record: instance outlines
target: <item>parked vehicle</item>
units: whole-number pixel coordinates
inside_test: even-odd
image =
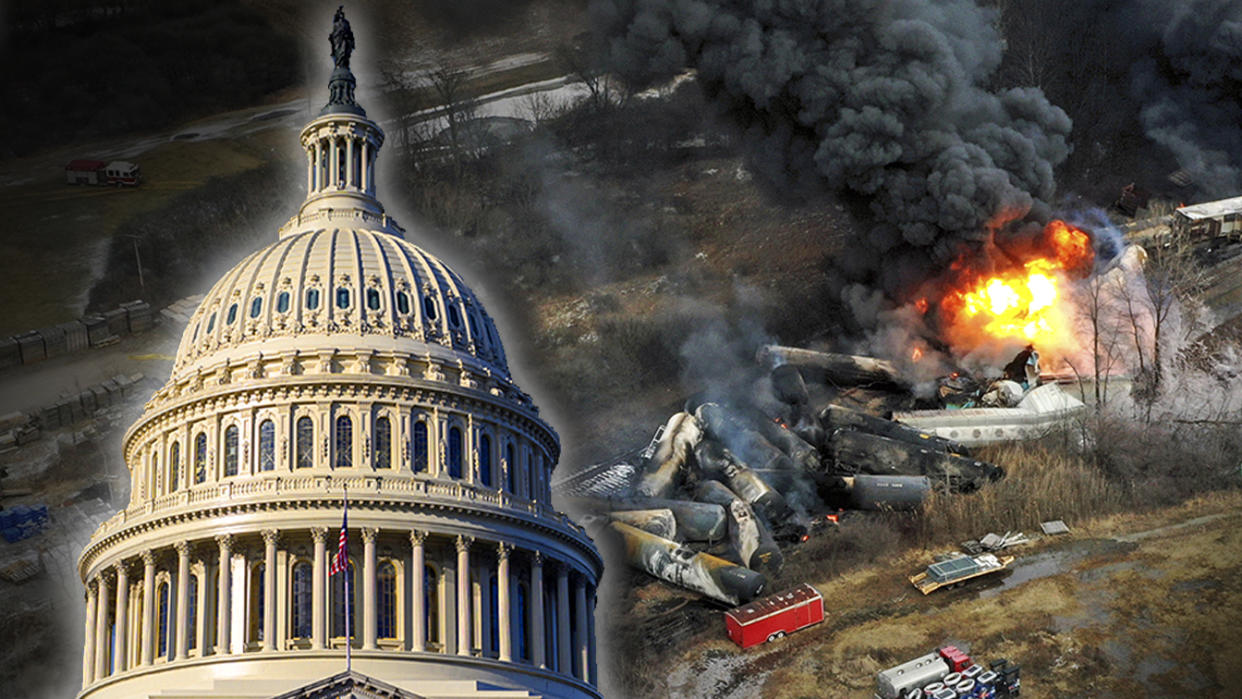
[[[824,621],[823,596],[811,585],[804,583],[788,591],[759,599],[725,612],[726,629],[729,637],[742,648],[747,648],[783,637],[788,634]]]
[[[106,162],[98,160],[84,159],[76,159],[69,162],[65,167],[67,184],[92,185],[135,186],[141,181],[141,170],[137,164],[126,161],[118,161]]]

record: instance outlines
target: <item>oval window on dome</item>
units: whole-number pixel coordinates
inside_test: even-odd
[[[375,311],[380,309],[380,295],[377,289],[372,288],[366,290],[366,301],[368,309]]]
[[[237,311],[238,307],[236,303],[233,303],[229,308],[227,312],[226,320],[226,324],[230,325],[234,323],[236,319]]]
[[[320,296],[319,290],[312,288],[307,291],[306,298],[306,305],[309,310],[314,310],[318,308]]]
[[[205,331],[209,334],[213,331],[216,317],[216,313],[212,313],[209,318],[208,323]]]
[[[398,291],[396,295],[396,302],[399,313],[404,314],[408,314],[410,309],[409,306],[409,296],[403,291]]]
[[[448,310],[449,320],[453,327],[460,327],[461,323],[461,318],[460,313],[455,305],[449,305]]]
[[[262,307],[262,297],[255,297],[252,301],[250,307],[250,318],[256,318],[260,315]]]
[[[467,314],[467,316],[469,327],[472,337],[477,337],[479,333],[477,322],[473,314]]]
[[[290,294],[286,291],[282,291],[278,296],[276,305],[278,313],[284,313],[289,310],[290,300]]]
[[[336,304],[338,308],[344,309],[350,307],[350,290],[344,287],[339,287],[336,291]]]
[[[433,321],[437,319],[437,310],[435,300],[431,297],[424,297],[424,311],[427,318]]]

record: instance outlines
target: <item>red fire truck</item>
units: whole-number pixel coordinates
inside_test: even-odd
[[[140,183],[141,175],[140,167],[136,164],[126,161],[114,161],[105,163],[104,161],[84,159],[75,159],[65,166],[67,184],[107,185],[122,186],[135,186]]]
[[[811,585],[804,583],[788,591],[756,600],[724,613],[728,636],[743,649],[782,637],[787,634],[824,621],[823,596]]]

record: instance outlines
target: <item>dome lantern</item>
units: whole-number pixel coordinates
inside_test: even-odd
[[[384,208],[377,198],[374,179],[376,157],[384,139],[384,133],[376,123],[367,118],[365,110],[354,100],[356,80],[349,67],[355,40],[342,6],[337,10],[330,39],[334,68],[329,81],[329,99],[317,117],[304,127],[300,140],[307,157],[307,197],[296,216],[280,230],[281,237],[297,234],[327,221],[354,218],[378,222],[383,231],[401,237],[402,229],[384,213]]]

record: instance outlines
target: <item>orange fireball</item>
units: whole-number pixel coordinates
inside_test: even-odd
[[[1066,279],[1086,273],[1094,262],[1090,235],[1058,219],[1047,225],[1039,245],[1024,255],[1027,259],[1004,270],[983,274],[972,274],[968,262],[960,259],[954,266],[960,277],[943,299],[941,304],[951,342],[960,346],[974,346],[989,339],[1022,341],[1042,346],[1067,346],[1072,340],[1072,313],[1061,292]]]

